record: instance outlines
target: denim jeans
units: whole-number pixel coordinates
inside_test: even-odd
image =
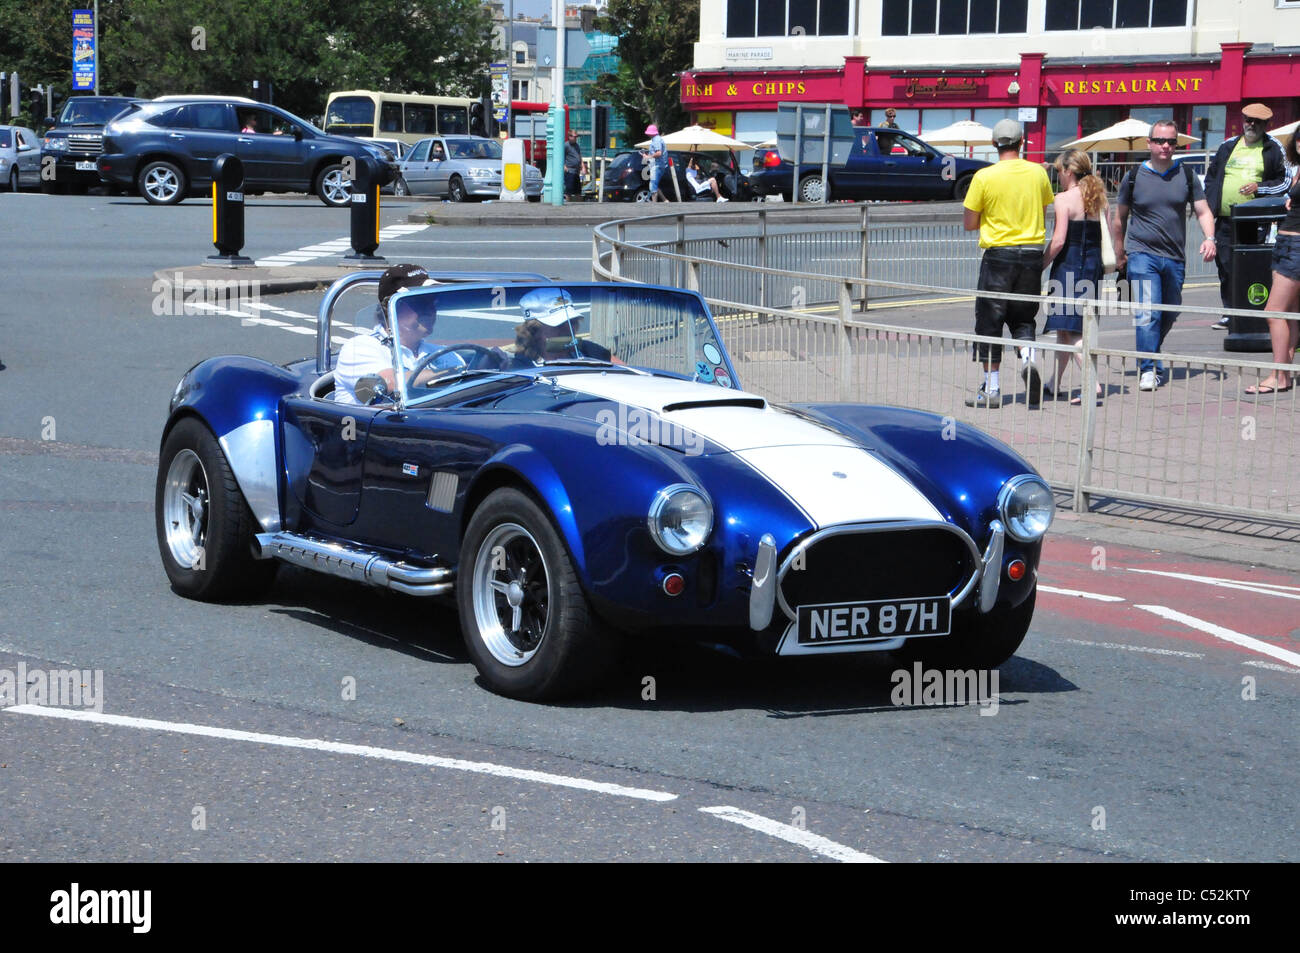
[[[649,188],[652,200],[659,190],[662,176],[667,170],[667,165],[660,165],[652,161],[651,167]]]
[[[1177,317],[1177,311],[1142,310],[1142,306],[1149,304],[1181,304],[1181,295],[1185,272],[1185,264],[1182,260],[1166,258],[1143,252],[1134,252],[1127,257],[1127,274],[1133,303],[1138,307],[1134,314],[1136,338],[1136,351],[1157,355]],[[1139,372],[1154,371],[1159,375],[1164,371],[1162,363],[1154,359],[1142,358],[1139,362]]]

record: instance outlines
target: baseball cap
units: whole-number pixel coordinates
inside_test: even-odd
[[[993,128],[992,133],[993,142],[999,146],[1008,146],[1023,141],[1023,129],[1017,121],[1009,118],[1005,118],[998,121]]]
[[[426,268],[413,264],[398,264],[387,269],[380,278],[378,286],[378,297],[381,302],[386,302],[391,295],[404,288],[420,286],[431,280]]]
[[[574,311],[571,295],[563,288],[538,288],[523,295],[519,300],[524,319],[535,319],[549,327],[557,327],[572,319],[580,317]]]
[[[1274,112],[1262,103],[1253,103],[1246,106],[1242,109],[1242,115],[1243,117],[1265,121],[1272,119]]]
[[[649,124],[645,130],[645,134],[653,136],[658,135],[659,131],[656,124]]]

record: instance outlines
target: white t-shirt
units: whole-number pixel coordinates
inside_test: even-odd
[[[699,177],[699,172],[693,168],[688,168],[685,175],[697,194],[711,188],[707,180],[701,181]]]
[[[335,371],[335,383],[334,398],[336,402],[356,404],[360,403],[355,392],[355,386],[362,377],[378,375],[383,369],[393,370],[391,347],[383,340],[388,336],[384,326],[376,325],[369,334],[355,336],[341,347]],[[409,374],[419,357],[435,351],[439,348],[422,341],[418,355],[403,345],[400,350],[404,372]],[[456,353],[450,352],[436,359],[434,366],[441,369],[464,367],[466,362]]]

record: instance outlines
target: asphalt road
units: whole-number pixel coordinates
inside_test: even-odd
[[[230,314],[156,315],[155,270],[196,265],[210,251],[206,202],[154,209],[135,199],[0,195],[10,265],[0,306],[0,630],[0,674],[71,669],[102,672],[102,695],[86,713],[18,706],[0,712],[0,857],[9,860],[919,860],[1082,860],[1267,861],[1300,859],[1292,802],[1300,777],[1295,728],[1300,679],[1299,582],[1292,573],[1090,539],[1089,522],[1062,518],[1045,549],[1036,622],[1019,655],[1000,669],[995,704],[897,704],[889,657],[841,657],[805,664],[741,662],[707,650],[640,645],[606,687],[579,703],[541,706],[501,699],[478,685],[450,610],[286,568],[264,602],[220,606],[186,602],[168,589],[154,542],[152,503],[157,440],[177,377],[199,358],[235,351],[283,361],[312,352],[315,294],[264,298],[261,323]],[[587,228],[437,228],[391,231],[380,253],[434,267],[537,271],[574,280],[589,277]],[[332,261],[348,217],[311,199],[250,201],[247,254],[262,260]],[[403,224],[407,207],[389,205],[384,227]]]

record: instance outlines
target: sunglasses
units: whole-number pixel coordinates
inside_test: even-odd
[[[1243,123],[1247,125],[1264,125],[1266,121],[1261,119],[1248,117],[1243,117]]]
[[[1173,146],[1177,144],[1177,138],[1155,137],[1149,137],[1149,142],[1153,144],[1162,145],[1168,145]]]

